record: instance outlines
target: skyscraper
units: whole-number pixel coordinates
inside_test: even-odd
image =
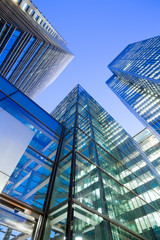
[[[65,41],[55,29],[37,9],[30,0],[2,0],[0,3],[0,69],[0,75],[4,77],[27,95],[32,98],[36,96],[50,84],[55,80],[55,79],[67,65],[73,57],[72,53],[68,49]]]
[[[48,217],[47,226],[45,234],[47,240],[49,236],[56,239],[57,236],[68,239],[138,239],[142,238],[134,233],[138,234],[148,239],[159,239],[159,223],[152,222],[152,218],[159,220],[159,214],[156,209],[159,204],[159,183],[144,159],[141,152],[136,146],[133,140],[115,120],[80,86],[77,86],[57,107],[51,114],[65,126],[65,130],[58,169],[53,190],[53,194],[50,205],[50,213]],[[154,196],[151,201],[150,196]]]
[[[160,200],[159,189],[160,185],[151,169],[147,164],[142,152],[137,148],[133,140],[117,122],[79,85],[74,88],[52,113],[56,120],[39,107],[30,99],[2,77],[0,83],[1,108],[0,117],[7,119],[2,127],[4,134],[0,136],[0,142],[6,135],[16,140],[10,149],[4,146],[8,144],[7,139],[1,150],[4,162],[11,164],[10,157],[12,153],[17,165],[8,178],[6,185],[1,189],[0,200],[0,239],[35,240],[39,239],[94,240],[115,240],[119,239],[128,240],[158,240],[160,236]],[[22,131],[21,135],[28,139],[25,143],[20,136],[16,136],[16,131]],[[20,130],[13,126],[21,126]],[[4,175],[9,174],[3,170]]]
[[[160,36],[142,41],[128,45],[108,66],[113,73],[114,74],[106,83],[127,107],[130,111],[134,113],[142,122],[148,128],[160,139],[160,102],[159,98],[160,86]]]

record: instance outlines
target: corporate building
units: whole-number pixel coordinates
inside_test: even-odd
[[[108,66],[111,71],[112,71],[113,75],[106,83],[127,107],[130,111],[134,113],[150,131],[154,134],[160,139],[160,76],[160,36],[131,44],[126,47]]]
[[[52,82],[73,57],[72,53],[67,49],[65,41],[29,0],[0,0],[0,49],[1,53],[0,64],[0,239],[5,240],[156,240],[160,239],[160,164],[159,160],[160,146],[160,140],[152,133],[158,129],[151,131],[147,128],[132,138],[80,85],[76,86],[55,109],[51,114],[46,113],[41,107],[31,100]],[[150,88],[154,88],[155,81],[146,93],[151,94]],[[120,79],[116,73],[112,79]],[[159,38],[155,38],[155,45],[158,42]],[[154,97],[159,94],[155,90]]]
[[[30,0],[1,0],[0,3],[0,69],[0,75],[6,78],[11,83],[17,87],[28,96],[31,98],[35,97],[50,84],[51,84],[72,59],[73,57],[72,53],[68,50],[66,42],[50,23],[46,19],[33,4]]]
[[[148,150],[141,151],[134,142],[143,138],[136,136],[134,141],[117,122],[78,84],[71,92],[57,107],[50,115],[43,110],[19,90],[5,79],[1,77],[0,82],[0,114],[1,124],[0,149],[4,164],[1,164],[0,171],[1,184],[0,205],[0,239],[39,240],[59,239],[89,240],[93,239],[114,240],[136,240],[140,239],[147,240],[158,240],[160,236],[160,196],[159,192],[160,184],[154,172],[147,163],[144,154]],[[143,147],[147,144],[146,140],[151,137],[151,133],[140,134],[147,137],[141,141],[139,146]],[[152,143],[152,156],[155,148]],[[158,171],[158,165],[154,165],[156,170]]]

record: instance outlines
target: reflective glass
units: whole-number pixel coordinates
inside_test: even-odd
[[[66,239],[65,236],[66,236],[65,231],[66,233],[66,228],[67,216],[68,204],[66,204],[62,206],[58,208],[57,208],[51,213],[49,214],[46,225],[43,240],[55,239],[56,240],[62,240]]]
[[[64,136],[62,145],[61,149],[60,158],[61,159],[65,156],[70,152],[73,150],[73,131],[70,131]]]
[[[152,217],[146,214],[149,213],[155,212],[155,210],[147,204],[137,196],[136,196],[131,192],[130,192],[123,186],[102,172],[102,176],[105,194],[106,201],[107,203],[108,213],[109,217],[119,222],[127,227],[133,231],[134,231],[139,234],[141,234],[149,240],[152,236],[152,231],[150,231],[150,227],[154,225],[152,225]],[[145,223],[145,227],[141,229],[138,221],[142,222],[144,221]],[[157,227],[159,227],[160,226],[160,222],[156,221]]]
[[[76,147],[77,151],[84,155],[92,161],[96,163],[97,163],[96,146],[95,142],[80,130],[78,128],[77,133],[77,142]]]
[[[73,239],[76,240],[84,240],[82,239],[89,240],[111,240],[110,236],[109,225],[108,221],[103,219],[103,218],[85,209],[78,205],[74,204],[73,206],[74,208],[74,212],[73,231]]]
[[[51,172],[53,167],[53,164],[34,151],[29,148],[28,147],[26,151],[20,160],[4,189],[3,192],[11,196],[32,206],[37,208],[42,209],[45,201],[49,181]]]
[[[135,236],[121,228],[111,223],[111,227],[112,235],[113,240],[140,240],[140,238]]]
[[[70,176],[71,170],[71,166],[72,154],[71,154],[63,160],[59,162],[58,166],[54,183],[53,191],[51,200],[50,207],[51,208],[59,204],[68,199],[69,195]]]
[[[16,210],[16,209],[17,208],[13,209],[4,205],[0,204],[0,239],[2,240],[21,239],[33,239],[35,227],[36,227],[36,221],[34,217],[28,215],[26,209],[26,212],[21,211],[20,209]]]
[[[77,200],[91,208],[93,208],[101,213],[106,213],[104,206],[103,198],[102,185],[100,179],[101,177],[100,172],[96,167],[96,166],[90,163],[83,158],[77,154],[76,157],[76,165],[75,184],[75,194],[74,196]]]
[[[19,91],[20,92],[15,93],[11,98],[19,104],[28,111],[34,116],[44,123],[45,124],[50,128],[56,133],[59,135],[61,135],[62,130],[62,126],[51,116],[42,109],[34,102],[29,98]]]

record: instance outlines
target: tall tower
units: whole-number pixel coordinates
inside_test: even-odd
[[[142,122],[148,128],[160,139],[160,102],[159,98],[160,86],[160,36],[131,44],[126,47],[108,66],[114,75],[109,79],[106,83],[127,107],[130,111],[134,113]]]
[[[5,240],[9,239],[30,240],[65,240],[120,240],[158,240],[160,236],[160,185],[157,174],[160,168],[159,158],[155,154],[159,149],[158,145],[154,146],[153,142],[158,143],[158,139],[154,138],[150,132],[141,133],[134,139],[139,143],[140,148],[135,142],[115,120],[79,85],[74,88],[52,113],[55,119],[47,113],[8,81],[0,77],[0,150],[1,154],[0,167],[0,239]],[[153,143],[149,148],[147,139]],[[153,164],[148,164],[147,155]],[[140,146],[145,152],[141,151]]]
[[[133,140],[117,122],[82,88],[78,84],[71,92],[56,108],[51,114],[53,116],[65,126],[62,146],[50,204],[49,213],[44,238],[46,240],[50,237],[60,239],[88,240],[93,239],[158,239],[160,226],[159,219],[160,196],[158,192],[159,190],[159,183],[151,170],[147,164],[141,152],[136,146]],[[150,196],[156,197],[151,200]]]
[[[72,60],[73,56],[67,47],[67,43],[55,29],[46,19],[33,4],[30,0],[1,0],[0,5],[0,75],[6,78],[9,82],[13,84],[31,98],[35,97],[43,90],[55,80],[55,79],[68,64]]]

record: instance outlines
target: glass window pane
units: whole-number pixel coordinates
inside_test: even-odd
[[[62,145],[61,149],[60,158],[61,159],[65,156],[70,152],[73,150],[73,131],[70,131],[64,136]]]
[[[43,209],[44,204],[50,178],[50,176],[53,166],[53,164],[34,151],[29,148],[28,147],[26,151],[24,154],[15,169],[10,178],[3,191],[5,193],[13,197],[30,205],[39,209]]]
[[[67,239],[65,237],[67,217],[68,204],[65,204],[65,205],[55,209],[52,213],[49,214],[46,225],[45,230],[44,236],[43,240],[55,239],[56,240],[63,240]]]
[[[51,200],[50,207],[51,208],[59,204],[68,199],[69,189],[70,181],[71,165],[72,155],[71,153],[68,157],[63,160],[59,162],[56,174],[56,178],[55,179],[53,191]]]
[[[97,163],[96,148],[95,142],[80,130],[78,128],[77,133],[77,151],[78,151],[82,154],[88,158],[92,161],[96,163]]]
[[[77,200],[91,208],[93,208],[101,213],[106,213],[105,211],[103,199],[102,189],[99,172],[96,166],[90,163],[83,158],[77,154],[76,157],[76,165],[75,184],[75,196],[74,196]]]
[[[33,217],[27,214],[27,210],[24,212],[19,209],[16,210],[4,205],[0,204],[0,238],[1,240],[20,239],[32,239],[36,225],[36,219]]]
[[[149,216],[149,213],[151,213],[155,211],[155,210],[138,197],[128,190],[122,185],[121,185],[113,179],[104,173],[102,172],[102,176],[105,194],[106,202],[107,202],[108,214],[110,218],[121,223],[133,231],[139,234],[141,234],[148,239],[150,239],[152,235],[152,232],[150,228],[152,226],[153,228],[152,221],[152,216]],[[145,227],[142,228],[142,224],[143,220],[145,223]],[[156,222],[157,226],[160,226],[160,223]]]
[[[101,217],[85,209],[78,205],[74,204],[73,206],[74,208],[74,212],[73,231],[73,239],[76,240],[82,240],[84,239],[89,240],[110,240],[111,238],[110,239],[109,223]]]
[[[34,102],[29,98],[22,93],[20,92],[18,92],[11,96],[12,100],[13,99],[18,103],[24,108],[45,124],[50,128],[56,133],[59,135],[61,135],[62,130],[62,126],[50,115],[47,113],[42,109]]]

